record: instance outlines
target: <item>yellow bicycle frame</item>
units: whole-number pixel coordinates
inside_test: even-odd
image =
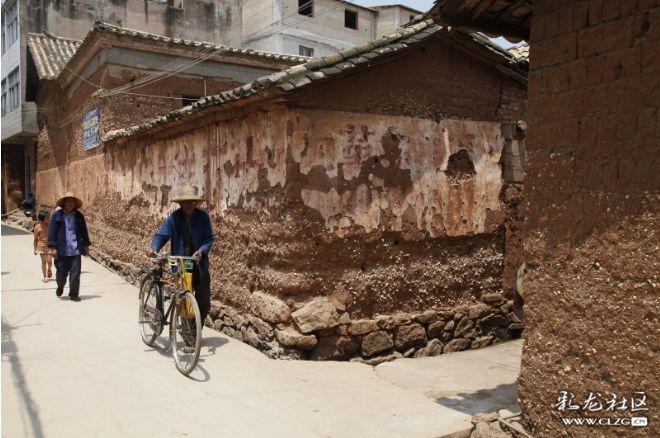
[[[193,273],[188,271],[193,269],[192,261],[188,264],[189,261],[175,256],[171,256],[167,259],[173,270],[176,266],[176,274],[174,278],[174,284],[177,289],[183,289],[190,292],[194,295],[193,280]],[[179,308],[179,315],[188,318],[194,318],[195,316],[193,308],[193,304],[186,299]]]

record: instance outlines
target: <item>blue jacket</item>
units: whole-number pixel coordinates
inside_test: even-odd
[[[48,235],[48,246],[57,250],[59,254],[64,254],[66,251],[66,234],[64,220],[64,210],[60,209],[52,214],[49,226]],[[84,248],[91,245],[84,215],[76,209],[73,211],[75,223],[77,244],[78,249],[82,255]]]
[[[184,255],[184,239],[181,231],[185,220],[183,211],[179,208],[169,216],[160,229],[154,236],[151,244],[151,248],[158,253],[168,241],[172,242],[170,251],[172,255]],[[193,243],[196,250],[201,250],[203,254],[202,258],[199,264],[200,272],[204,273],[208,271],[208,254],[215,239],[212,229],[210,219],[208,213],[199,209],[195,209],[191,216],[190,225]]]

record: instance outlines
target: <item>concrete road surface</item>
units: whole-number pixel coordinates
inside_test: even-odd
[[[521,340],[484,349],[421,359],[402,359],[375,367],[356,363],[334,362],[278,361],[268,359],[253,348],[206,328],[204,334],[200,365],[189,379],[179,374],[168,351],[166,338],[159,338],[161,349],[148,348],[141,342],[137,327],[138,289],[87,257],[83,259],[80,303],[56,296],[54,281],[42,284],[38,258],[32,254],[32,236],[2,225],[2,437],[290,437],[424,437],[467,436],[472,414],[506,408],[516,411],[517,379],[519,372]]]

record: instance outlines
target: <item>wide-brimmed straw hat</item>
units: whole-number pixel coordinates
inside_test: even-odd
[[[170,200],[172,202],[176,202],[180,203],[186,201],[205,201],[205,199],[201,197],[196,194],[196,190],[189,184],[184,184],[181,188],[178,195]]]
[[[56,205],[63,208],[65,199],[69,198],[73,198],[75,201],[75,206],[78,210],[79,209],[83,206],[82,200],[75,196],[73,192],[69,191],[62,196],[62,197],[57,200]]]

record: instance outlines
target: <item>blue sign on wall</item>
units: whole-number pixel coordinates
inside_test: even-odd
[[[100,129],[100,106],[97,106],[85,112],[83,116],[83,141],[84,149],[88,150],[92,149],[100,144],[99,127]]]

